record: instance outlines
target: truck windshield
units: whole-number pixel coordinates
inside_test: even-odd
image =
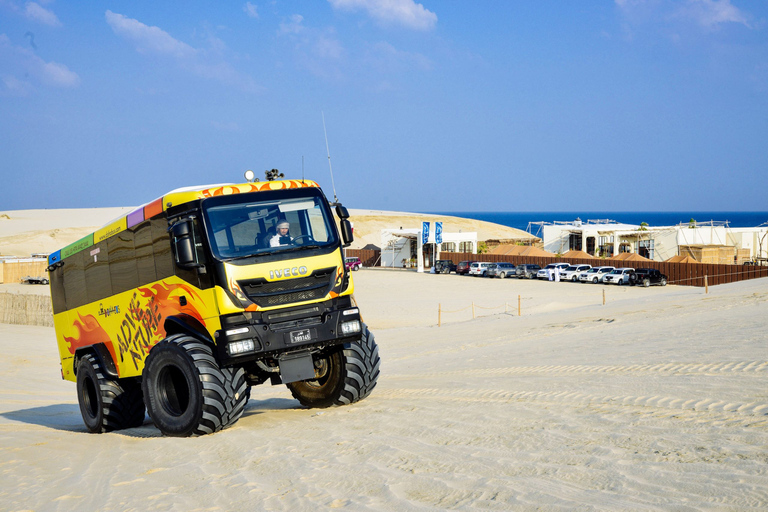
[[[312,189],[248,193],[208,199],[203,204],[209,238],[214,256],[222,260],[247,257],[312,247],[327,247],[338,243],[336,231],[332,226],[332,219],[326,200],[319,191]]]

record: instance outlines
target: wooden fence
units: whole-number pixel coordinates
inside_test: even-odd
[[[528,256],[501,255],[441,252],[440,259],[449,259],[456,263],[467,260],[476,261],[499,262],[508,262],[514,264],[537,264],[543,267],[550,263],[564,261],[573,264],[588,264],[594,266],[605,266],[643,268],[654,268],[668,276],[668,283],[686,286],[705,286],[705,275],[709,286],[757,278],[768,277],[768,267],[741,265],[689,263],[672,263],[652,261],[643,262],[608,259],[582,258],[560,258]]]
[[[364,267],[368,267],[381,266],[381,250],[348,249],[347,249],[345,251],[346,257],[359,257]]]

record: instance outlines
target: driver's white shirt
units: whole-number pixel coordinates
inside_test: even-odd
[[[286,244],[281,244],[280,241],[281,235],[278,233],[271,238],[269,243],[270,247],[278,247],[282,245],[288,245]],[[284,235],[287,237],[292,241],[294,237],[290,237],[290,235]]]

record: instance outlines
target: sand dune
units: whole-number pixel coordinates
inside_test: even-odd
[[[349,510],[744,510],[768,508],[765,448],[768,444],[768,353],[764,344],[768,286],[765,279],[701,289],[688,287],[642,288],[488,279],[365,269],[355,274],[357,300],[380,346],[382,371],[378,386],[369,398],[352,406],[320,410],[303,409],[284,386],[256,386],[243,418],[232,428],[214,435],[187,439],[163,438],[148,419],[142,427],[103,435],[85,433],[72,384],[61,380],[52,328],[0,325],[0,468],[0,508],[7,510],[309,510],[338,508]],[[438,303],[444,308],[443,327],[436,327]],[[516,316],[517,296],[521,297],[523,317]],[[477,318],[472,319],[471,302],[475,301]],[[607,291],[607,304],[602,306],[602,289]]]
[[[51,253],[91,233],[119,217],[131,212],[135,208],[129,207],[108,208],[43,210],[25,210],[0,212],[0,255],[25,257],[33,253]],[[366,210],[350,210],[355,230],[355,240],[351,248],[361,248],[369,244],[381,246],[381,230],[389,228],[419,228],[422,221],[443,221],[445,232],[474,231],[478,233],[478,240],[531,238],[530,234],[520,230],[487,222],[448,216],[441,216],[413,213]]]

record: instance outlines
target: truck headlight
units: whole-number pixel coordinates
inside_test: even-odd
[[[359,320],[350,321],[341,323],[341,328],[342,334],[347,335],[361,332],[361,325]]]
[[[242,341],[231,342],[227,344],[227,349],[228,353],[232,356],[242,354],[247,352],[251,352],[255,349],[255,345],[252,339],[240,340]]]

